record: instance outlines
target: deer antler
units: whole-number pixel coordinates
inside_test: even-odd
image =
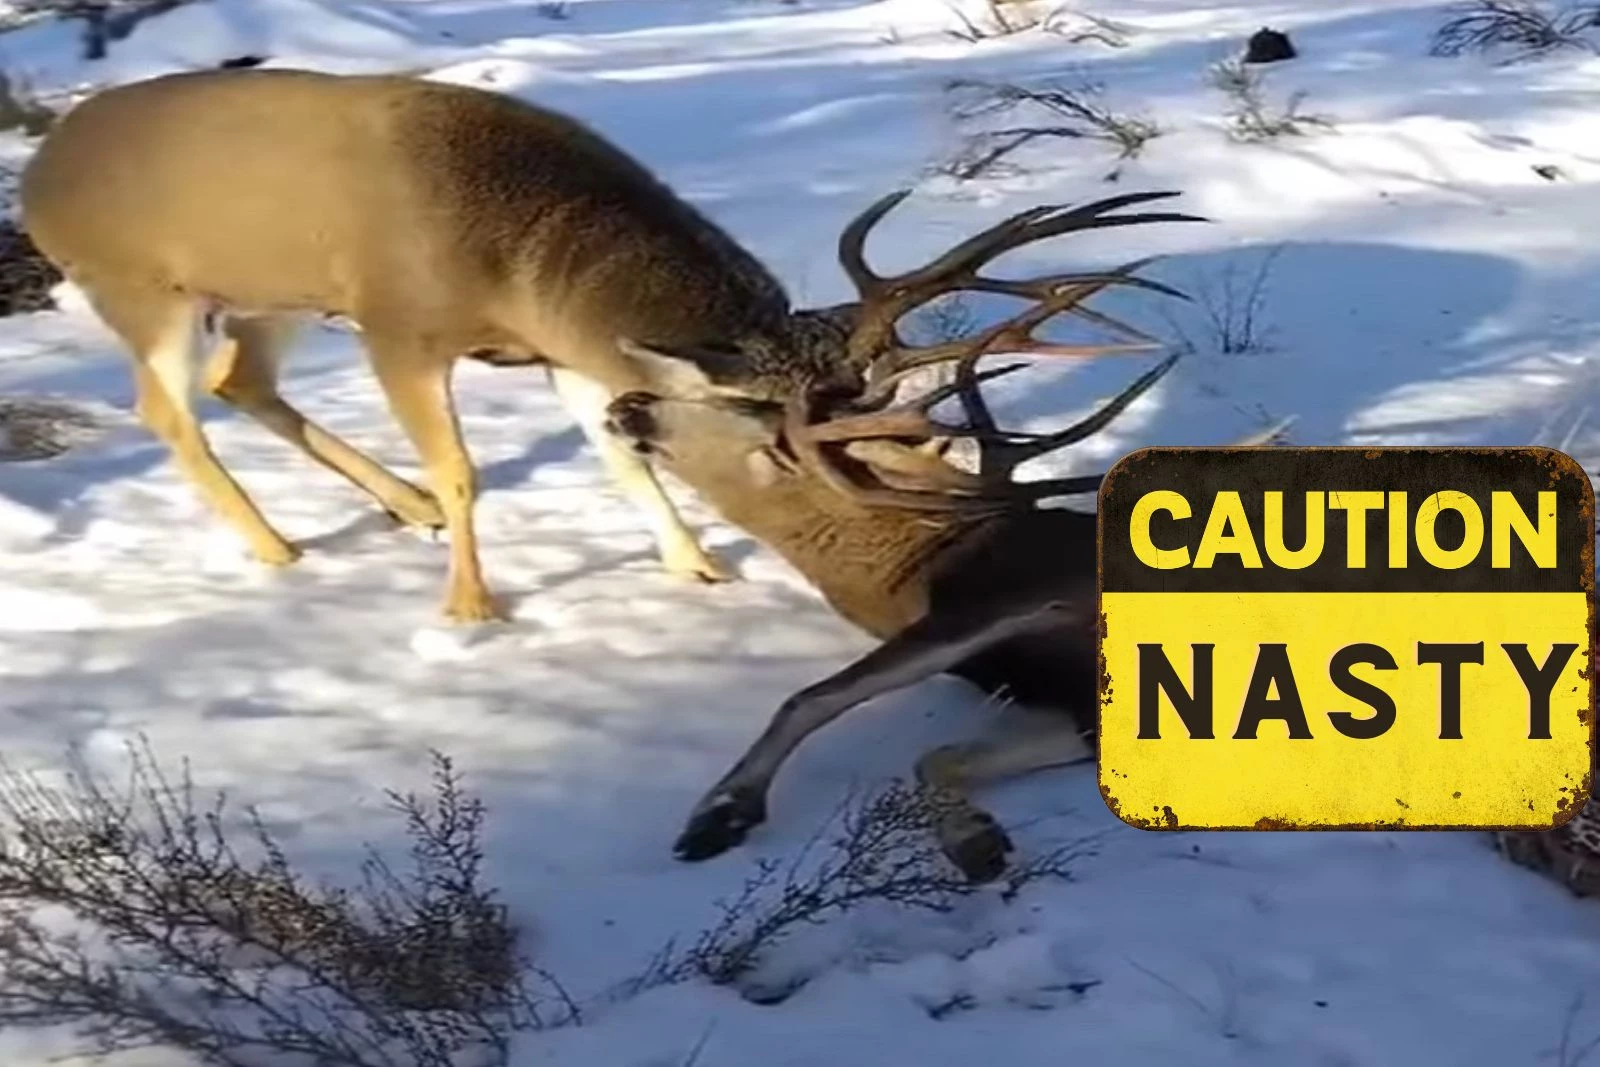
[[[981,384],[1023,368],[1021,363],[979,373],[974,366],[983,353],[975,351],[961,359],[956,381],[886,411],[846,414],[813,422],[808,398],[795,397],[786,408],[785,436],[799,463],[839,493],[866,505],[980,516],[1031,506],[1046,497],[1098,491],[1102,475],[1015,482],[1009,478],[1016,465],[1091,436],[1103,428],[1171,369],[1181,354],[1173,353],[1080,422],[1050,434],[1031,434],[999,430],[980,392]],[[922,449],[899,443],[907,437],[925,442],[931,437],[963,437],[976,439],[981,453],[978,473],[963,472]],[[968,413],[966,426],[949,426],[930,419],[927,410],[956,395]],[[828,452],[827,445],[842,445],[845,456],[863,468],[876,484],[865,484]]]
[[[1097,434],[1172,369],[1182,353],[1172,353],[1086,417],[1063,429],[1041,434],[1000,429],[982,395],[982,384],[1024,368],[1021,362],[982,372],[976,368],[983,356],[1014,352],[1048,356],[1085,356],[1158,348],[1156,341],[1130,325],[1081,306],[1082,300],[1114,284],[1128,284],[1187,300],[1184,293],[1133,273],[1153,260],[1139,260],[1111,270],[1013,280],[992,278],[979,273],[989,261],[1024,244],[1074,231],[1161,221],[1205,221],[1196,216],[1169,211],[1114,215],[1114,209],[1175,196],[1169,192],[1125,194],[1077,207],[1049,205],[1023,211],[964,241],[923,267],[895,276],[880,276],[865,264],[863,249],[869,231],[910,192],[904,189],[885,196],[859,214],[840,234],[839,260],[862,296],[851,312],[850,352],[866,379],[861,392],[817,415],[821,396],[797,394],[786,404],[783,435],[795,461],[837,492],[863,504],[978,517],[1032,506],[1048,497],[1098,491],[1103,474],[1017,482],[1011,478],[1018,465]],[[968,338],[921,346],[905,345],[895,324],[908,310],[958,289],[1032,298],[1033,306]],[[1139,341],[1134,344],[1068,345],[1044,341],[1034,333],[1048,321],[1067,312]],[[918,367],[955,361],[955,380],[901,404],[892,403],[901,380]],[[959,438],[974,439],[980,453],[977,472],[965,472],[946,462],[939,447]],[[959,399],[965,418],[961,426],[933,419],[931,409],[951,398]],[[1254,446],[1276,440],[1292,419],[1235,443]]]
[[[1112,285],[1126,284],[1185,299],[1185,293],[1135,274],[1153,259],[1141,259],[1107,271],[1063,273],[1028,279],[998,279],[981,273],[992,260],[1023,245],[1070,232],[1161,221],[1204,221],[1197,216],[1174,212],[1114,213],[1117,209],[1173,197],[1173,192],[1123,194],[1079,206],[1045,205],[1019,212],[965,240],[920,268],[890,277],[868,268],[863,250],[870,231],[911,192],[903,189],[886,195],[862,211],[840,232],[838,260],[862,297],[853,307],[849,351],[867,383],[859,395],[817,419],[812,396],[795,397],[786,408],[784,435],[798,462],[839,492],[862,502],[941,512],[989,513],[1032,504],[1045,497],[1098,489],[1099,476],[1016,483],[1010,477],[1019,464],[1097,433],[1171,368],[1178,356],[1170,356],[1080,423],[1048,435],[1000,430],[982,397],[981,384],[1023,368],[1021,363],[979,373],[976,363],[986,355],[1015,352],[1046,356],[1089,356],[1161,347],[1148,335],[1112,317],[1080,306],[1085,299]],[[920,346],[905,345],[896,324],[907,312],[946,293],[963,290],[995,293],[1033,300],[1030,307],[967,338]],[[1069,345],[1042,340],[1035,333],[1050,320],[1068,312],[1135,341],[1127,344]],[[891,405],[902,379],[920,367],[956,361],[956,380],[907,403]],[[977,473],[962,472],[928,449],[930,444],[957,438],[975,438],[981,454]],[[958,396],[966,416],[964,425],[948,425],[930,416],[935,405]]]
[[[980,389],[984,376],[976,372],[977,353],[964,357],[957,367],[955,387],[961,399],[970,429],[967,435],[976,439],[979,449],[979,475],[988,485],[1008,485],[1015,468],[1025,462],[1090,437],[1104,428],[1170,370],[1182,353],[1175,352],[1138,378],[1110,401],[1079,422],[1053,433],[1034,435],[1000,435]],[[1049,482],[1019,483],[1042,491],[1048,488]]]
[[[862,401],[869,405],[889,399],[898,381],[915,368],[976,354],[1027,352],[1040,355],[1085,356],[1159,348],[1154,338],[1109,316],[1079,306],[1083,300],[1109,286],[1123,283],[1183,298],[1183,293],[1133,273],[1153,260],[1139,260],[1109,271],[1059,274],[1028,279],[994,279],[979,272],[996,257],[1024,245],[1071,232],[1152,222],[1206,220],[1176,211],[1113,215],[1117,208],[1173,197],[1175,192],[1127,193],[1078,206],[1043,205],[1020,212],[969,238],[922,267],[894,276],[879,275],[865,264],[864,245],[870,230],[910,194],[900,189],[879,199],[854,218],[840,234],[837,257],[860,294],[849,344],[851,359],[868,369],[869,390]],[[969,339],[922,346],[905,345],[896,326],[906,313],[947,293],[964,290],[996,293],[1030,299],[1034,305]],[[1049,320],[1069,312],[1134,340],[1133,344],[1089,346],[1060,344],[1041,340],[1034,333]]]

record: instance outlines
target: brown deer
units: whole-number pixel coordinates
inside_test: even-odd
[[[715,395],[704,378],[706,361],[657,356],[656,379],[671,385],[670,394],[626,393],[611,404],[611,430],[691,483],[723,516],[777,552],[814,584],[834,610],[883,642],[853,664],[787,698],[756,742],[699,802],[674,849],[686,861],[711,857],[737,844],[766,817],[767,790],[784,761],[807,736],[862,702],[945,671],[1019,704],[1022,728],[970,745],[940,747],[917,760],[916,777],[948,801],[937,827],[942,849],[970,878],[987,880],[1003,870],[1010,842],[1002,828],[970,800],[969,789],[983,782],[1082,759],[1092,753],[1096,726],[1097,524],[1093,513],[1036,506],[1048,497],[1096,491],[1100,476],[1014,481],[1019,464],[1094,435],[1167,373],[1178,356],[1170,355],[1093,414],[1059,432],[1037,435],[1001,431],[983,401],[979,385],[1023,365],[978,372],[982,356],[1007,352],[1081,355],[1092,350],[1035,340],[1034,330],[1058,314],[1073,312],[1126,334],[1132,328],[1082,306],[1083,299],[1112,283],[1174,291],[1133,274],[1141,262],[1107,272],[1008,282],[979,273],[992,258],[1032,239],[1100,226],[1192,218],[1168,213],[1112,215],[1113,208],[1173,194],[1131,194],[1079,207],[1040,207],[1011,217],[920,269],[897,277],[878,277],[864,262],[863,246],[870,228],[906,194],[895,193],[867,209],[840,237],[840,260],[862,292],[852,341],[866,357],[861,388],[796,384],[784,399],[768,401]],[[899,342],[894,324],[908,309],[955,289],[1001,292],[1036,298],[1031,308],[972,337],[914,349]],[[949,360],[956,364],[955,381],[900,403],[896,387],[911,369]],[[976,472],[963,470],[941,457],[941,441],[971,437],[980,449]],[[959,400],[966,412],[962,424],[940,423],[930,412],[946,400]],[[1282,425],[1237,444],[1267,444]]]
[[[109,89],[79,104],[56,125],[27,167],[21,182],[22,221],[36,245],[78,289],[132,353],[139,413],[205,500],[266,564],[288,564],[300,551],[271,526],[213,453],[192,410],[197,383],[372,496],[401,522],[446,529],[451,544],[445,615],[461,622],[504,617],[481,572],[473,524],[477,480],[455,414],[450,375],[457,358],[548,366],[554,386],[625,493],[647,516],[667,570],[712,581],[730,576],[690,533],[647,464],[603,432],[604,406],[615,394],[652,384],[621,350],[625,339],[661,349],[710,351],[745,384],[847,374],[840,327],[826,310],[792,310],[782,286],[755,258],[623,152],[575,120],[489,91],[400,76],[340,76],[307,71],[238,69],[169,75]],[[420,455],[430,495],[303,416],[279,395],[279,358],[299,321],[313,315],[353,321],[390,408]],[[198,334],[214,324],[222,337],[201,373],[193,366]]]

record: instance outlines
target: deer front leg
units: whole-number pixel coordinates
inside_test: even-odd
[[[850,665],[785,700],[757,741],[699,802],[673,849],[679,860],[698,861],[713,857],[741,843],[752,828],[765,821],[767,792],[783,762],[805,738],[850,709],[870,699],[946,671],[986,647],[1027,632],[1084,621],[1094,608],[1092,595],[1082,601],[1049,600],[1022,606],[976,606],[959,612],[929,613]]]
[[[644,516],[652,532],[663,567],[672,575],[708,583],[727,582],[737,577],[727,564],[705,549],[685,523],[649,465],[605,428],[613,395],[596,382],[573,371],[551,365],[549,374],[555,391],[599,455],[607,474]]]

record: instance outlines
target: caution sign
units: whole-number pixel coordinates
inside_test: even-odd
[[[1100,494],[1100,787],[1107,804],[1125,823],[1148,829],[1552,828],[1573,816],[1590,795],[1594,720],[1594,510],[1591,483],[1577,462],[1549,448],[1150,448],[1127,455],[1106,477]]]

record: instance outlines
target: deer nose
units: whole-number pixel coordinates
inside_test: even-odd
[[[659,427],[653,411],[653,406],[660,398],[647,392],[635,391],[620,395],[608,405],[604,429],[613,435],[629,439],[637,452],[649,453],[649,443],[655,439],[659,432]]]

